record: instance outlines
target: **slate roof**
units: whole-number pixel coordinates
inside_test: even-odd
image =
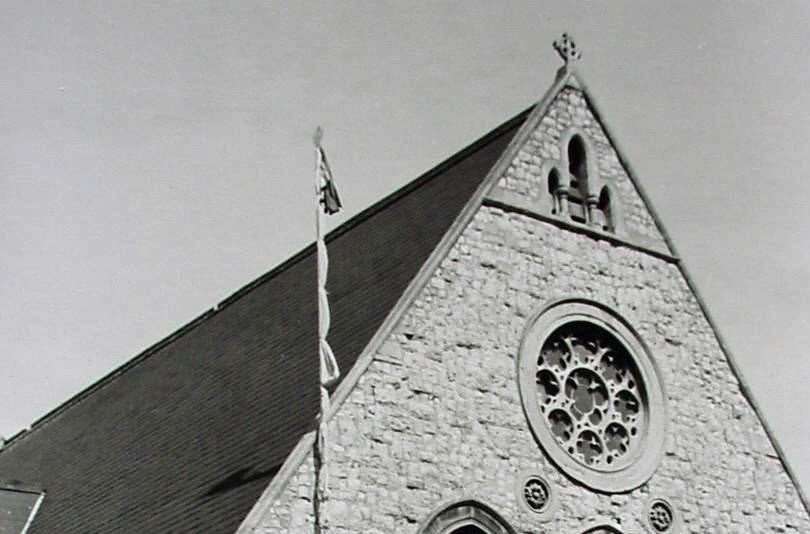
[[[142,532],[233,533],[271,480],[301,436],[311,428],[318,407],[314,246],[310,246],[254,282],[39,420],[30,430],[15,436],[0,453],[0,482],[19,481],[45,489],[46,496],[29,534],[55,533],[68,534]],[[344,376],[528,115],[528,109],[419,178],[335,229],[328,237],[330,260],[329,289],[333,317],[330,338]]]

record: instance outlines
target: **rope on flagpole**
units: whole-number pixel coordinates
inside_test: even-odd
[[[331,319],[326,286],[328,267],[328,256],[322,228],[322,212],[331,215],[339,212],[342,206],[326,156],[321,144],[323,130],[318,126],[313,138],[316,155],[315,184],[316,200],[316,247],[317,281],[318,331],[318,347],[320,390],[320,410],[317,422],[316,438],[313,450],[315,475],[313,501],[314,528],[315,534],[321,534],[329,529],[325,509],[329,497],[327,459],[327,426],[325,418],[330,409],[330,397],[327,387],[336,383],[340,376],[340,370],[332,350],[327,340]]]
[[[321,208],[321,171],[322,161],[321,143],[323,132],[319,125],[313,137],[316,155],[315,169],[316,227],[317,285],[318,317],[318,353],[319,369],[320,409],[316,434],[316,438],[313,450],[314,456],[313,461],[315,473],[313,502],[314,534],[321,534],[326,531],[326,520],[323,509],[327,499],[328,485],[328,473],[326,461],[326,436],[327,430],[325,417],[330,405],[329,393],[325,386],[324,367],[322,353],[326,335],[329,328],[329,319],[328,308],[324,309],[326,296],[325,286],[328,267],[328,258],[322,233]]]

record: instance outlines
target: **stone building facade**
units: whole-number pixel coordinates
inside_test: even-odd
[[[614,141],[574,65],[575,55],[562,49],[566,65],[545,97],[539,102],[380,331],[337,392],[328,424],[327,456],[330,493],[322,508],[326,532],[380,534],[549,533],[810,532],[810,520],[798,491],[768,435],[683,266]],[[239,533],[271,534],[309,532],[313,527],[313,440],[303,439],[241,526]]]

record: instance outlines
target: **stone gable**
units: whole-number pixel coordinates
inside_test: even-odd
[[[647,520],[650,501],[659,497],[673,505],[683,532],[810,532],[810,521],[792,484],[756,416],[744,396],[709,323],[646,207],[580,90],[567,86],[556,96],[536,130],[492,190],[499,202],[482,204],[383,344],[329,424],[328,456],[331,497],[325,507],[330,533],[417,533],[428,517],[444,504],[471,499],[487,504],[518,532],[653,532]],[[533,314],[554,299],[583,297],[610,307],[630,323],[646,345],[660,373],[668,410],[663,456],[649,480],[627,493],[599,493],[567,477],[550,461],[531,432],[519,393],[517,364],[522,338]],[[543,171],[546,161],[559,159],[560,138],[571,123],[584,131],[595,148],[600,178],[615,184],[627,233],[609,238],[547,216],[542,199],[547,192]],[[312,463],[309,454],[254,531],[258,533],[301,533],[311,529]],[[522,504],[522,481],[529,475],[539,475],[547,482],[555,500],[554,510],[540,516]],[[592,529],[603,522],[613,527]]]

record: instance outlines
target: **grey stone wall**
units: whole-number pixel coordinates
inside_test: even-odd
[[[482,207],[404,316],[330,424],[329,462],[331,497],[326,512],[332,534],[416,533],[420,522],[443,503],[473,497],[495,508],[518,532],[583,533],[592,518],[605,517],[619,520],[625,533],[648,532],[645,521],[647,502],[657,496],[672,502],[683,520],[683,532],[810,532],[810,523],[793,487],[754,414],[743,397],[713,333],[676,265],[627,247],[613,245],[528,216],[493,207]],[[531,434],[518,394],[516,363],[521,336],[532,313],[550,300],[573,296],[587,297],[612,307],[632,323],[650,349],[663,377],[669,413],[665,455],[649,482],[626,495],[597,494],[566,478],[548,461]],[[299,468],[257,532],[267,533],[309,532],[312,465],[309,459]],[[545,523],[519,504],[518,481],[528,474],[541,474],[551,485],[560,506]],[[628,221],[641,234],[661,239],[629,180],[621,189]],[[500,184],[530,196],[539,184],[532,172],[517,180],[522,154]],[[574,103],[574,116],[591,120],[595,138],[601,130],[590,114],[577,111],[585,102],[577,92],[567,88],[554,105]],[[526,154],[544,145],[554,129],[545,119]],[[599,154],[612,161],[616,154],[603,148]],[[613,169],[621,183],[623,170]]]

